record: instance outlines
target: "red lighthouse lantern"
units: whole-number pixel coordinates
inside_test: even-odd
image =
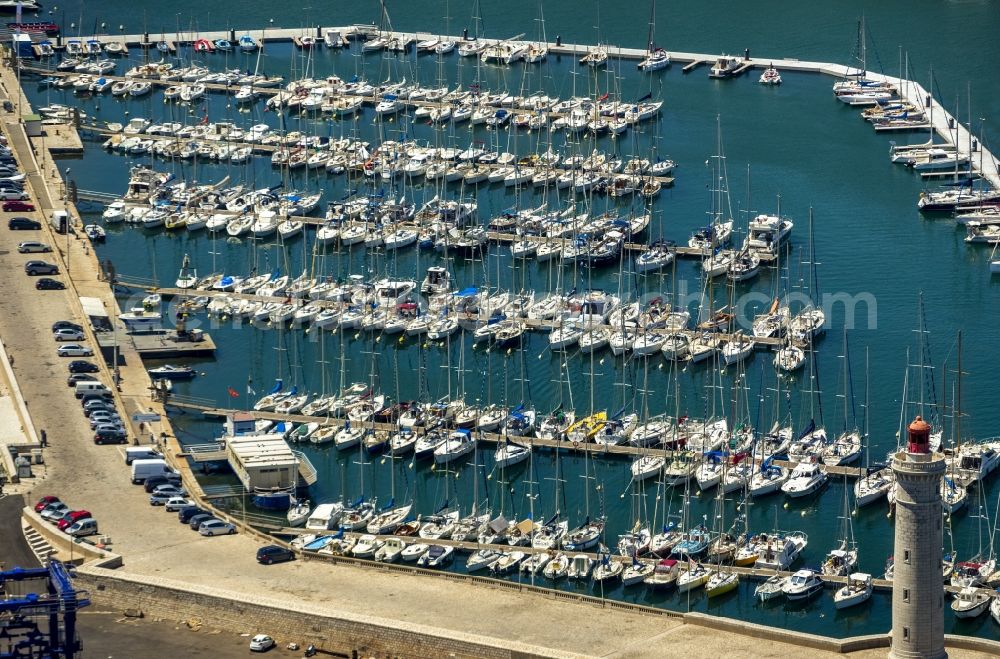
[[[916,454],[926,454],[930,453],[930,435],[931,427],[919,415],[908,425],[908,452]]]

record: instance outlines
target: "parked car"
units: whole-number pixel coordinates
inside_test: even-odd
[[[32,260],[25,263],[24,268],[26,274],[30,276],[59,274],[58,266],[39,260]]]
[[[161,474],[163,475],[148,476],[144,482],[144,488],[147,493],[150,493],[154,491],[156,487],[166,484],[172,484],[180,487],[180,476],[176,474]]]
[[[64,320],[54,322],[51,328],[53,332],[57,331],[61,329],[74,329],[78,331],[84,331],[81,325],[72,322]]]
[[[177,496],[175,492],[169,491],[171,492],[155,492],[150,495],[149,502],[151,506],[159,506],[164,505],[171,499]]]
[[[95,434],[100,433],[109,438],[116,438],[123,434],[127,436],[127,433],[123,424],[120,419],[114,418],[101,418],[100,415],[97,419],[93,419],[91,426]],[[109,442],[117,440],[114,439],[108,439]]]
[[[35,210],[34,205],[25,201],[20,200],[4,201],[1,209],[5,212],[31,212]]]
[[[234,524],[213,518],[201,523],[198,529],[201,535],[209,537],[219,535],[227,535],[236,533],[236,528]]]
[[[57,525],[58,529],[64,531],[79,520],[92,517],[92,515],[89,511],[83,510],[75,510],[67,513],[58,521]]]
[[[198,530],[203,522],[214,519],[212,515],[207,513],[203,513],[194,515],[189,521],[189,525],[192,530]]]
[[[84,415],[88,417],[93,413],[99,411],[117,412],[113,402],[110,398],[95,398],[87,401],[83,405]]]
[[[110,404],[104,404],[102,405],[100,401],[95,401],[96,404],[88,408],[84,409],[84,416],[89,419],[98,414],[98,418],[103,415],[117,414],[117,410]],[[96,430],[97,425],[95,424],[92,428]]]
[[[98,403],[114,407],[114,402],[111,392],[106,390],[98,390],[96,391],[91,391],[80,396],[81,408],[82,406],[85,410],[88,403]]]
[[[268,565],[279,562],[290,561],[295,559],[295,553],[288,548],[277,545],[268,545],[258,549],[256,555],[256,559],[259,563]]]
[[[119,428],[124,428],[121,419],[115,411],[111,410],[94,410],[89,416],[90,426],[92,430],[97,430],[98,426],[109,425]]]
[[[183,508],[178,511],[178,518],[180,523],[185,524],[189,524],[194,517],[198,515],[205,515],[210,516],[205,510],[199,507],[193,505],[188,507]]]
[[[26,241],[19,243],[17,249],[18,252],[23,254],[28,253],[47,253],[52,252],[52,248],[45,243],[37,241]]]
[[[176,512],[180,510],[194,505],[192,501],[183,497],[171,497],[164,505],[166,512]]]
[[[82,360],[75,360],[69,363],[68,367],[70,374],[81,373],[97,373],[99,370],[98,366],[90,362]]]
[[[41,230],[41,223],[26,217],[13,217],[8,222],[8,230]]]
[[[74,343],[60,346],[57,350],[57,355],[61,357],[70,357],[93,356],[93,351],[90,347]]]
[[[91,405],[83,409],[84,416],[89,419],[96,414],[98,418],[102,415],[115,414],[119,414],[112,400],[93,400],[95,401],[90,401]],[[94,426],[95,431],[98,426]]]
[[[64,329],[60,329],[53,332],[53,337],[55,341],[80,341],[85,339],[84,333],[81,330],[66,328]]]
[[[29,195],[26,193],[15,188],[8,188],[6,189],[0,189],[0,200],[15,200],[24,201],[29,199]]]
[[[67,379],[67,386],[74,387],[81,382],[99,382],[98,378],[93,375],[85,373],[77,373],[70,375]]]
[[[272,637],[262,634],[258,634],[253,637],[250,642],[250,650],[256,652],[264,652],[274,647],[276,643]]]
[[[35,286],[37,290],[63,290],[67,287],[60,281],[45,277],[44,277],[36,281]]]
[[[63,502],[59,501],[48,504],[41,512],[41,515],[43,519],[53,522],[57,521],[66,513],[70,511],[70,508]]]
[[[66,534],[76,537],[81,537],[96,534],[98,533],[98,525],[96,519],[91,517],[79,520],[65,530]]]
[[[125,449],[125,453],[124,460],[126,465],[131,466],[137,460],[163,459],[162,453],[152,446],[132,446]]]
[[[117,443],[122,444],[127,443],[127,435],[124,429],[117,427],[97,427],[94,437],[94,443],[100,445],[108,443]]]
[[[166,483],[155,486],[152,491],[153,494],[165,494],[169,496],[185,496],[186,492],[183,487],[176,483],[170,483]]]
[[[58,496],[50,495],[46,495],[41,497],[35,505],[35,512],[42,512],[45,508],[47,506],[53,503],[59,502],[60,500]]]
[[[25,273],[30,276],[59,274],[58,266],[41,260],[30,260],[24,264]]]

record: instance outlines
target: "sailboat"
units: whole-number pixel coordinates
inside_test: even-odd
[[[862,449],[862,439],[861,434],[857,427],[855,417],[853,429],[849,426],[848,417],[848,402],[850,398],[850,410],[852,417],[854,411],[852,378],[851,378],[847,336],[847,331],[845,327],[843,345],[844,353],[842,357],[844,366],[843,373],[844,390],[841,395],[844,400],[843,422],[844,428],[840,435],[823,449],[822,458],[824,464],[831,466],[840,466],[854,463],[860,458]]]
[[[181,267],[175,283],[176,288],[187,290],[195,287],[198,281],[197,270],[192,268],[189,256],[186,253],[183,258]]]
[[[867,77],[867,33],[864,17],[858,22],[858,59],[860,66],[856,73],[851,73],[847,76],[848,80],[838,82],[833,85],[833,93],[838,100],[851,105],[875,105],[882,101],[894,98],[896,91],[894,87],[886,82],[872,80]]]
[[[610,551],[606,547],[602,547],[597,565],[593,568],[593,578],[595,583],[601,583],[615,580],[620,578],[624,570],[624,565],[619,561],[612,560]]]
[[[846,576],[852,572],[858,561],[858,552],[853,533],[853,526],[849,503],[849,489],[845,473],[843,487],[844,493],[841,517],[841,535],[839,545],[828,553],[821,566],[822,575],[837,576]]]
[[[815,244],[813,234],[813,211],[810,207],[809,216],[809,288],[809,295],[810,303],[798,312],[790,321],[788,333],[795,342],[802,344],[809,342],[811,345],[811,340],[817,338],[825,332],[826,317],[822,308],[816,306],[815,298],[818,293],[818,284],[816,266]]]
[[[731,569],[725,571],[722,567],[723,559],[727,556],[731,558],[735,553],[736,548],[734,544],[731,551],[722,549],[726,534],[723,530],[725,526],[725,495],[723,489],[719,488],[716,495],[715,504],[715,530],[716,538],[710,550],[710,555],[714,560],[714,571],[705,584],[706,595],[711,598],[730,592],[739,586],[739,574]]]
[[[865,417],[865,431],[863,435],[865,460],[859,470],[859,476],[854,485],[855,506],[860,507],[873,503],[886,496],[894,484],[894,475],[890,467],[878,467],[874,468],[870,465],[869,450],[870,445],[869,424],[870,405],[869,399],[868,359],[866,350]],[[904,384],[904,392],[907,385]]]
[[[702,262],[702,272],[707,277],[715,277],[726,273],[732,261],[732,252],[721,249],[730,242],[733,230],[732,209],[729,195],[726,162],[723,147],[721,128],[721,116],[717,116],[717,144],[716,155],[713,156],[712,206],[709,212],[710,217],[709,224],[692,235],[688,242],[690,248],[711,252]]]
[[[642,71],[649,72],[660,70],[670,65],[670,57],[666,50],[656,46],[654,42],[656,1],[652,0],[647,43],[647,52],[646,57],[637,64],[637,68]]]

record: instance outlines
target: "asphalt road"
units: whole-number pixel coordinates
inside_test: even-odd
[[[257,656],[288,659],[303,657],[303,650],[292,651],[279,646],[264,654],[251,653],[249,649],[249,638],[228,632],[220,632],[206,628],[192,629],[177,623],[147,619],[124,618],[119,612],[89,606],[79,614],[78,621],[79,634],[82,641],[84,659],[128,659],[148,657],[169,657],[229,659]]]
[[[0,498],[0,565],[5,569],[10,569],[14,567],[39,567],[39,563],[24,538],[20,528],[21,511],[25,504],[23,498],[19,495],[6,495]]]

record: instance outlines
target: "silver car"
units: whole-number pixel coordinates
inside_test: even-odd
[[[60,346],[57,350],[57,356],[64,357],[93,356],[93,350],[89,347],[74,343]]]
[[[228,535],[236,533],[236,528],[234,524],[213,518],[202,522],[199,528],[199,533],[204,536]]]
[[[36,241],[25,241],[18,244],[17,251],[20,253],[47,253],[52,251],[52,248],[48,245],[44,243]]]

